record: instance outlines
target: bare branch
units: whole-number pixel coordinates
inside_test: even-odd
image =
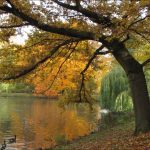
[[[90,65],[97,55],[104,54],[106,54],[106,52],[99,52],[104,48],[103,44],[102,46],[99,47],[101,48],[98,48],[88,62],[84,69],[81,73],[82,74],[84,74],[86,72]]]
[[[85,89],[85,82],[84,84],[85,77],[83,73],[81,73],[82,78],[81,79],[81,83],[79,93],[79,99],[80,97],[79,102],[82,102],[82,91],[84,87]]]
[[[148,59],[142,63],[142,65],[143,67],[149,63],[150,63],[150,58]]]
[[[86,97],[86,93],[89,94],[86,92],[85,85],[85,73],[88,69],[92,62],[96,57],[98,55],[104,55],[112,52],[110,51],[101,51],[104,47],[104,45],[101,45],[94,53],[92,57],[90,59],[81,73],[82,78],[81,79],[81,83],[79,93],[79,98],[80,98],[78,102],[81,102],[82,100],[82,90],[84,94],[84,97],[89,104],[90,102]]]

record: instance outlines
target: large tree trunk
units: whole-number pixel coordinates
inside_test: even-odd
[[[147,89],[145,77],[142,69],[137,73],[129,73],[128,76],[131,89],[132,97],[134,105],[135,117],[136,128],[135,129],[135,133],[150,131],[150,106],[148,94],[148,90]]]
[[[116,40],[112,42],[109,48],[111,48],[113,51],[113,55],[124,69],[127,75],[130,84],[132,97],[135,115],[135,134],[137,134],[140,132],[145,132],[150,131],[150,105],[147,87],[145,76],[144,74],[142,65],[135,60],[130,54],[126,48],[124,44]]]

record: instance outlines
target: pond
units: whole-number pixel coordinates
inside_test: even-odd
[[[78,106],[74,104],[67,106],[64,108],[60,107],[56,101],[52,100],[42,99],[14,97],[8,98],[1,97],[0,100],[0,143],[2,144],[6,138],[16,136],[16,143],[7,144],[7,150],[31,150],[39,148],[39,147],[46,148],[55,146],[56,144],[60,144],[65,142],[70,141],[79,137],[87,135],[91,132],[97,128],[97,123],[100,117],[99,114],[99,108],[96,104],[92,110],[88,105],[83,104]]]

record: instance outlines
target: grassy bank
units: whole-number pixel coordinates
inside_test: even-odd
[[[140,136],[135,136],[133,135],[134,127],[134,120],[133,118],[125,121],[124,122],[124,123],[115,124],[114,126],[110,126],[106,128],[104,128],[97,132],[73,141],[69,143],[67,143],[63,145],[59,145],[52,149],[50,150],[136,150],[149,150],[150,148],[150,133],[142,134],[138,135]]]
[[[54,96],[50,96],[38,95],[34,95],[31,93],[0,93],[0,97],[18,97],[31,98],[36,98],[49,99],[56,99],[59,97]]]

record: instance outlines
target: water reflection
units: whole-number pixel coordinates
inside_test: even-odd
[[[0,143],[3,143],[4,138],[14,135],[17,135],[17,143],[12,144],[8,145],[10,149],[11,148],[16,148],[16,150],[35,149],[39,147],[46,148],[51,147],[59,143],[74,139],[80,136],[83,136],[89,134],[95,128],[97,124],[97,120],[99,117],[97,111],[99,111],[96,105],[94,111],[91,111],[88,106],[84,105],[76,106],[74,105],[63,108],[58,107],[57,103],[53,101],[37,99],[7,98],[0,98]]]

